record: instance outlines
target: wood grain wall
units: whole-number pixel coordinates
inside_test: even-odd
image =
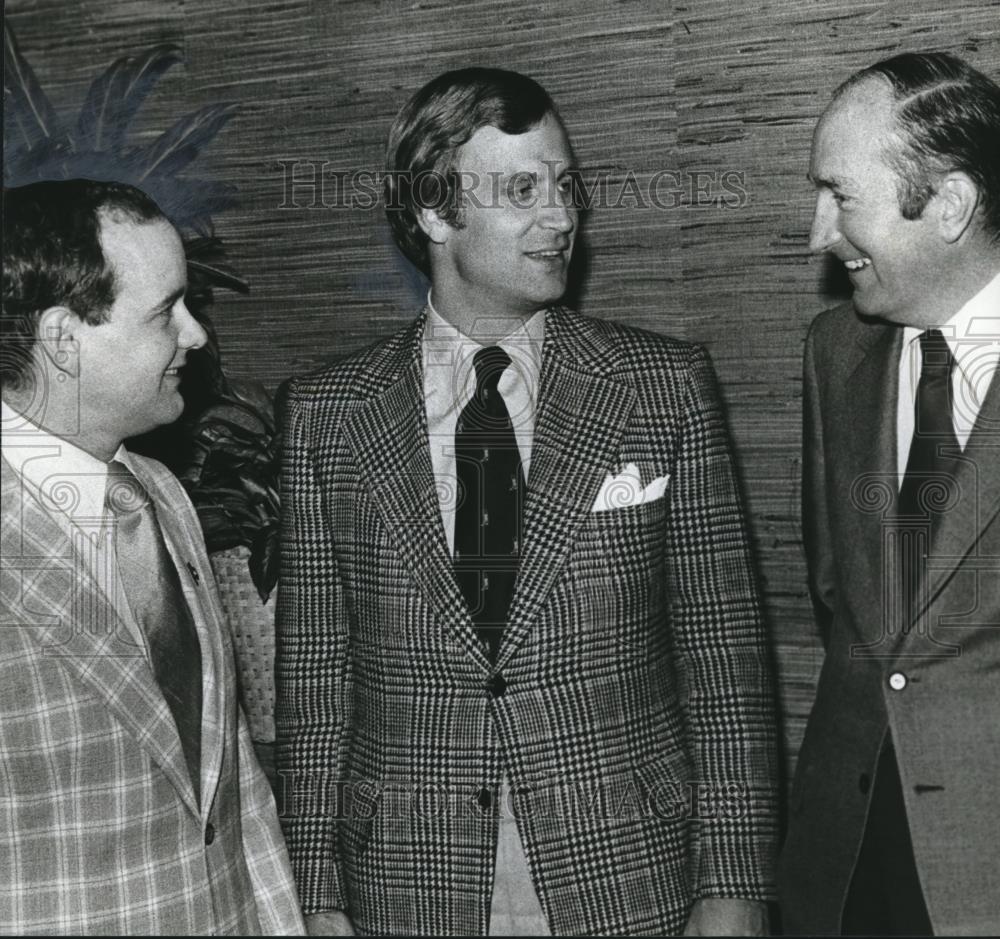
[[[288,167],[297,160],[299,180],[324,163],[329,171],[379,170],[387,131],[395,112],[416,88],[445,69],[474,63],[514,68],[536,77],[558,101],[584,170],[608,175],[605,203],[587,218],[577,273],[579,305],[585,312],[706,343],[719,373],[742,469],[779,674],[787,768],[794,762],[822,657],[806,593],[798,514],[800,355],[807,324],[843,289],[833,272],[806,250],[813,196],[805,178],[812,127],[834,86],[856,69],[896,52],[937,48],[958,52],[994,77],[1000,76],[1000,2],[990,0],[865,3],[848,0],[781,2],[524,0],[271,0],[252,4],[210,0],[8,0],[7,12],[24,52],[60,108],[78,108],[91,77],[117,56],[166,40],[182,45],[187,65],[168,74],[146,109],[135,139],[149,138],[195,107],[220,101],[240,101],[243,109],[200,160],[201,171],[237,184],[241,204],[217,220],[235,264],[253,285],[250,296],[219,295],[215,315],[229,372],[260,378],[272,389],[284,378],[386,335],[411,318],[422,296],[421,280],[395,252],[378,209],[329,207],[306,185],[288,193]],[[643,207],[621,195],[630,173],[643,185],[661,171],[661,200],[674,208]]]

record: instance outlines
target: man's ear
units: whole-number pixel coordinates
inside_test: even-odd
[[[965,172],[953,171],[945,175],[939,184],[937,190],[939,228],[942,235],[949,244],[957,242],[966,232],[972,223],[980,203],[980,195],[978,186]]]
[[[442,219],[435,209],[425,207],[420,209],[417,218],[418,224],[432,242],[436,244],[444,244],[454,229],[452,225]]]
[[[80,334],[85,324],[73,311],[64,306],[52,306],[43,311],[38,322],[38,331],[35,345],[36,353],[49,363],[50,367],[74,379],[79,377],[79,348]]]

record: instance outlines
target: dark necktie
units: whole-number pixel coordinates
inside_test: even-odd
[[[477,382],[474,396],[462,411],[457,424],[455,443],[456,464],[459,487],[455,526],[455,546],[454,569],[480,639],[485,643],[489,660],[495,663],[514,588],[521,549],[523,504],[525,485],[519,450],[508,410],[498,389],[499,378],[510,364],[510,357],[498,345],[480,349],[473,358]]]
[[[105,504],[114,518],[116,555],[125,593],[135,620],[146,637],[153,673],[174,718],[197,798],[199,797],[202,700],[201,684],[202,676],[200,647],[196,630],[175,567],[164,542],[153,504],[146,490],[126,466],[117,460],[109,464]]]
[[[922,364],[915,402],[914,431],[903,482],[899,495],[899,516],[935,519],[934,505],[941,506],[944,489],[951,486],[947,474],[959,449],[952,419],[951,374],[955,363],[946,339],[939,330],[928,330],[919,336]]]
[[[955,493],[954,472],[958,444],[952,420],[951,376],[955,362],[945,338],[940,330],[928,330],[919,336],[922,364],[915,402],[914,431],[903,481],[898,498],[897,514],[901,528],[899,546],[902,629],[906,632],[913,624],[914,608],[918,601],[917,591],[932,541],[934,531],[948,505],[954,502]]]

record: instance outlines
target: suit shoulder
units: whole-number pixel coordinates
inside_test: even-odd
[[[587,316],[566,310],[568,318],[576,321],[579,327],[578,333],[585,339],[589,336],[591,340],[590,344],[600,349],[603,356],[607,356],[614,371],[633,372],[659,368],[688,369],[694,362],[708,358],[706,350],[700,344],[655,332],[639,327]]]
[[[171,508],[175,511],[180,511],[182,506],[194,513],[193,505],[187,491],[176,475],[161,462],[153,458],[129,451],[129,457],[137,476],[145,477],[144,482],[154,481],[159,492],[170,498]]]
[[[152,457],[147,456],[128,450],[128,456],[134,468],[161,483],[170,486],[175,485],[180,486],[179,480],[162,462]]]
[[[852,302],[849,301],[819,313],[813,320],[809,328],[809,341],[814,345],[821,348],[832,346],[862,335],[866,331],[871,329],[872,325],[858,314]]]
[[[282,398],[286,400],[307,399],[314,397],[327,398],[331,396],[356,396],[362,399],[370,396],[378,385],[373,377],[391,373],[405,354],[418,323],[411,321],[408,325],[389,336],[375,341],[367,346],[338,358],[309,373],[289,379],[282,387]]]

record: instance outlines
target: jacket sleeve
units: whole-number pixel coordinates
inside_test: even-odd
[[[773,868],[777,837],[775,715],[772,680],[747,531],[732,455],[712,367],[705,350],[694,346],[689,360],[676,461],[670,485],[667,544],[671,631],[679,659],[677,671],[694,774],[689,782],[688,807],[695,824],[698,851],[693,883],[695,897],[726,897],[760,900],[774,897]]]
[[[338,816],[342,814],[345,738],[351,695],[347,622],[333,536],[327,526],[327,515],[312,456],[315,443],[309,432],[308,403],[290,387],[284,421],[281,486],[283,504],[281,562],[276,623],[276,759],[281,815],[304,914],[347,909],[338,849]]]
[[[304,935],[305,930],[283,836],[278,822],[273,794],[254,752],[250,735],[242,707],[238,705],[238,750],[241,808],[241,826],[245,857],[253,886],[259,922],[263,935]]]

